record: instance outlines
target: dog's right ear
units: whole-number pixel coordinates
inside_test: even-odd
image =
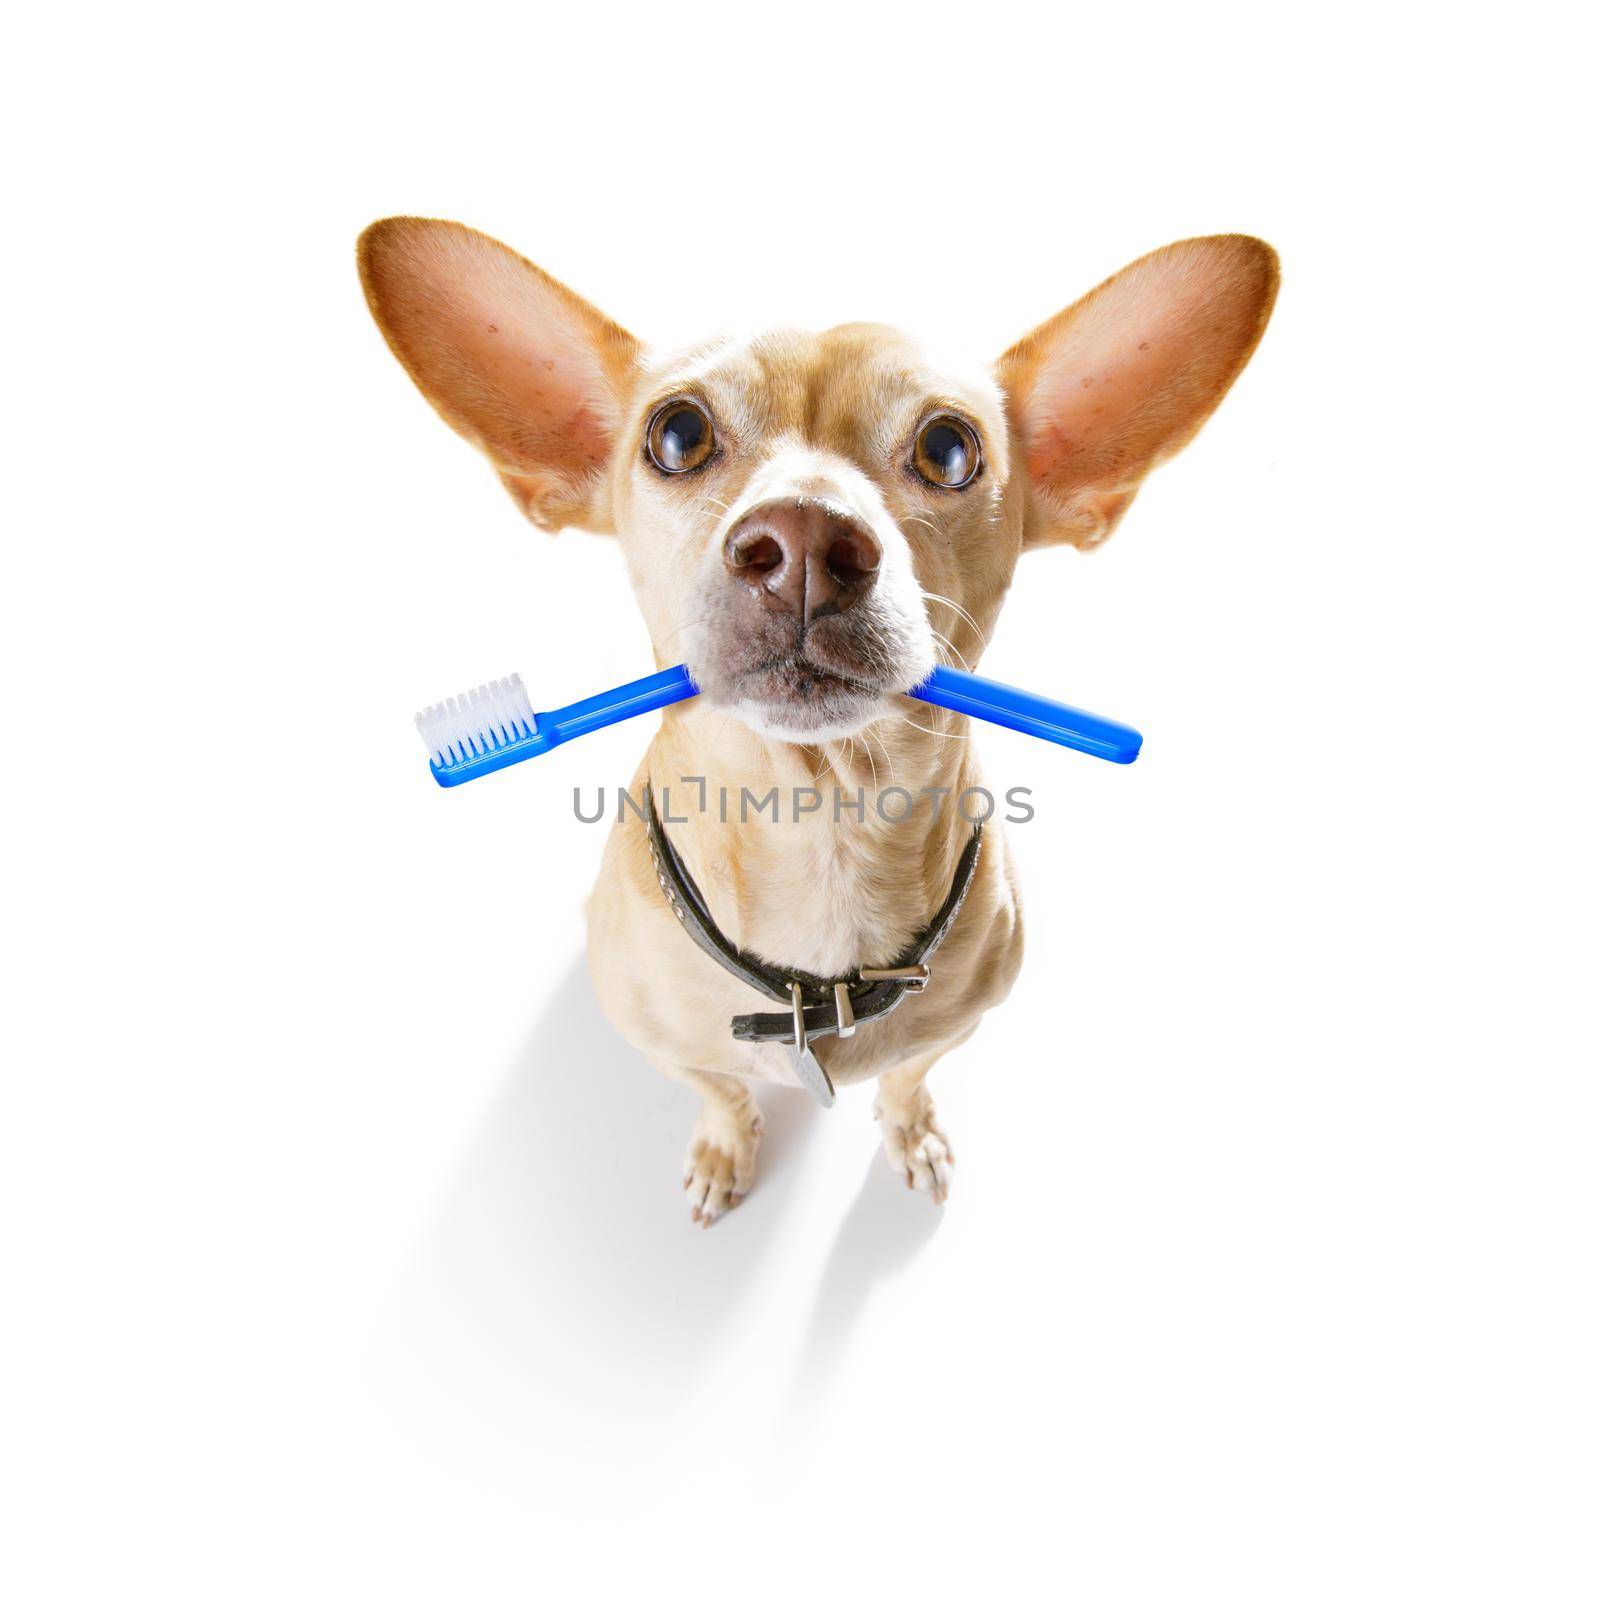
[[[560,283],[497,241],[457,223],[396,216],[370,225],[358,240],[357,261],[367,302],[392,351],[445,422],[485,453],[523,511],[536,525],[553,531],[568,525],[611,532],[606,473],[641,349],[634,338]]]

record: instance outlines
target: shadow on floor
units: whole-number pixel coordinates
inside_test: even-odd
[[[840,1226],[818,1289],[789,1394],[790,1414],[801,1415],[825,1394],[876,1287],[892,1278],[936,1235],[945,1213],[924,1194],[908,1194],[879,1149],[875,1149],[854,1202]]]
[[[690,1226],[680,1187],[682,1157],[697,1107],[694,1094],[658,1075],[605,1021],[581,961],[563,981],[465,1152],[402,1282],[402,1320],[428,1323],[429,1363],[494,1364],[532,1390],[583,1405],[597,1393],[618,1417],[641,1405],[656,1411],[687,1397],[757,1274],[796,1187],[801,1156],[826,1121],[803,1093],[763,1087],[765,1121],[757,1188],[750,1202],[708,1231]],[[907,1195],[876,1150],[866,1179],[840,1229],[817,1293],[796,1385],[824,1382],[844,1351],[874,1283],[930,1240],[941,1214],[924,1197]]]

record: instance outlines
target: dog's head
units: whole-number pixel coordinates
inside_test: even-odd
[[[485,452],[524,513],[539,526],[617,532],[661,664],[685,661],[705,695],[765,734],[805,742],[847,735],[875,720],[941,658],[975,661],[1024,548],[1065,541],[1089,549],[1111,533],[1147,473],[1189,441],[1238,375],[1263,332],[1277,288],[1276,256],[1260,240],[1232,235],[1184,241],[1140,259],[1010,348],[988,372],[947,367],[903,334],[871,324],[714,342],[673,356],[653,353],[579,297],[498,242],[455,223],[396,217],[373,225],[360,239],[358,260],[370,307],[395,354],[445,421]]]

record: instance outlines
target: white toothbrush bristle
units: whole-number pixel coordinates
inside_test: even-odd
[[[416,715],[415,722],[434,766],[449,766],[536,734],[535,715],[520,675],[511,675],[425,708]]]

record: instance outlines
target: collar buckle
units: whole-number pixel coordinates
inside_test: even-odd
[[[852,1037],[856,1031],[856,1022],[850,995],[848,982],[836,982],[833,986],[833,991],[837,1022],[837,1037],[842,1038]]]
[[[893,982],[903,984],[908,994],[919,994],[926,989],[931,979],[931,969],[926,963],[890,968],[861,968],[858,975],[861,982]]]

